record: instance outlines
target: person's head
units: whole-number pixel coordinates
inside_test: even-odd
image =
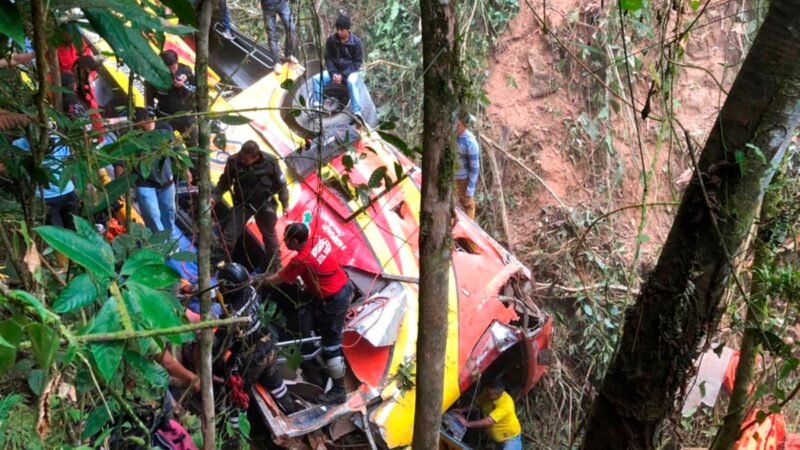
[[[137,107],[134,112],[134,116],[136,123],[137,128],[143,131],[150,131],[154,130],[156,125],[153,117],[147,109],[143,108]]]
[[[484,386],[483,391],[488,398],[492,400],[497,400],[503,393],[505,389],[505,385],[502,379],[499,377],[492,380]]]
[[[308,240],[309,236],[309,227],[303,223],[292,223],[285,228],[284,235],[284,243],[289,250],[299,251]]]
[[[232,291],[240,290],[249,280],[249,274],[245,267],[237,263],[233,262],[225,264],[218,272],[217,275],[218,288],[223,296]]]
[[[351,21],[349,17],[340,13],[335,23],[336,33],[339,39],[343,41],[349,38],[351,25]]]
[[[258,145],[255,141],[249,140],[244,143],[241,148],[239,152],[239,161],[242,165],[246,167],[250,166],[258,161],[262,157],[261,151]]]
[[[459,136],[464,133],[472,122],[472,115],[465,111],[463,111],[457,116],[456,129],[456,134]]]
[[[164,63],[170,70],[174,77],[176,73],[178,68],[178,57],[177,53],[173,50],[164,50],[160,55]]]

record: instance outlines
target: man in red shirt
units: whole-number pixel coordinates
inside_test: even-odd
[[[337,250],[327,238],[320,236],[310,237],[309,227],[303,223],[293,223],[285,228],[284,239],[287,248],[297,252],[288,265],[277,273],[267,276],[263,281],[274,287],[284,283],[293,283],[300,276],[313,298],[313,307],[317,330],[321,336],[322,351],[329,375],[333,383],[331,389],[318,397],[319,402],[329,404],[343,403],[346,399],[344,380],[346,365],[342,351],[342,336],[346,315],[354,294],[353,286],[340,264]]]

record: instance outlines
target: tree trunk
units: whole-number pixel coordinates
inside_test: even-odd
[[[452,245],[451,238],[451,223],[453,216],[452,191],[456,154],[455,131],[455,115],[457,108],[458,53],[456,43],[456,19],[454,2],[441,2],[433,0],[421,0],[422,33],[424,73],[423,129],[422,190],[419,243],[420,254],[419,317],[418,323],[416,396],[413,447],[420,449],[436,449],[438,444],[442,407],[444,367],[448,321],[448,294]]]
[[[698,163],[701,184],[696,173],[685,193],[657,264],[633,306],[628,310],[619,349],[602,383],[589,416],[583,449],[652,449],[661,423],[676,408],[676,394],[684,384],[698,354],[703,339],[713,332],[718,319],[720,298],[731,279],[731,259],[748,232],[764,192],[784,154],[800,115],[800,27],[800,2],[793,0],[775,0],[731,89]]]
[[[204,320],[211,320],[210,271],[211,225],[210,208],[211,187],[209,157],[210,127],[205,113],[209,108],[208,81],[209,39],[214,0],[203,0],[200,10],[199,29],[197,36],[195,73],[197,85],[195,96],[196,103],[199,147],[203,150],[196,160],[196,169],[198,176],[198,272],[198,283],[201,294],[201,314]],[[214,399],[212,376],[212,359],[213,329],[204,329],[201,335],[200,366],[203,418],[203,450],[215,450],[215,422]]]
[[[742,423],[746,415],[753,372],[760,349],[762,324],[768,313],[769,304],[768,281],[763,279],[759,269],[769,269],[773,266],[775,244],[774,239],[774,228],[781,209],[782,193],[781,182],[785,178],[779,174],[766,194],[761,210],[756,241],[756,248],[751,271],[753,281],[751,285],[749,302],[746,306],[745,330],[742,339],[739,362],[736,369],[734,386],[726,415],[710,450],[726,450],[731,449],[740,436]]]

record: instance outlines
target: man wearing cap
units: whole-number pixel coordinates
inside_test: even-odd
[[[477,399],[477,404],[483,417],[477,420],[470,421],[463,416],[458,416],[458,420],[467,428],[486,428],[488,435],[494,443],[497,450],[522,450],[521,426],[515,411],[514,399],[506,392],[502,379],[497,378],[486,385]],[[454,411],[466,412],[469,408],[461,408]]]
[[[335,25],[336,31],[327,38],[325,49],[325,62],[326,70],[319,76],[313,77],[314,87],[314,101],[320,103],[322,90],[331,82],[336,83],[346,83],[349,91],[351,107],[353,114],[360,117],[361,115],[360,94],[358,85],[363,58],[363,50],[360,38],[350,31],[351,23],[349,16],[341,15],[337,18]]]
[[[341,266],[337,249],[329,239],[321,235],[311,236],[309,228],[305,223],[294,223],[286,227],[284,234],[284,242],[287,248],[297,252],[288,265],[280,271],[264,278],[264,282],[274,287],[287,283],[293,283],[300,276],[313,298],[312,308],[314,312],[316,327],[321,336],[322,355],[332,382],[331,389],[317,398],[320,403],[331,404],[343,403],[346,399],[346,392],[344,381],[346,366],[342,350],[342,338],[346,315],[354,295],[354,288],[347,274]]]
[[[185,64],[179,63],[178,56],[174,50],[168,49],[160,54],[163,62],[169,69],[173,77],[173,84],[168,90],[159,89],[149,83],[145,83],[145,95],[147,107],[156,112],[157,117],[161,118],[176,115],[181,116],[173,118],[169,122],[173,129],[183,134],[193,126],[195,122],[194,116],[188,113],[194,110],[193,96],[196,89],[195,77],[191,68]],[[190,140],[194,145],[196,132],[193,132]]]
[[[460,204],[466,214],[473,219],[475,218],[476,208],[474,197],[480,169],[480,149],[477,141],[475,137],[467,128],[470,122],[470,115],[465,113],[461,115],[457,121],[456,127],[458,150],[458,163],[455,175],[457,196]]]
[[[282,69],[281,61],[293,63],[297,63],[297,59],[294,56],[294,50],[296,38],[296,34],[295,25],[292,17],[291,10],[288,0],[261,0],[261,4],[266,31],[270,46],[270,50],[275,72],[280,73]],[[276,16],[280,18],[284,28],[286,36],[284,51],[284,57],[281,58]]]

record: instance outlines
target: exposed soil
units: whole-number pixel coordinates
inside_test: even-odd
[[[603,128],[593,142],[580,120],[596,116],[599,111],[591,111],[590,96],[605,95],[611,101],[614,95],[603,94],[601,84],[588,84],[578,64],[544,31],[526,2],[521,2],[521,10],[498,41],[490,63],[493,69],[485,87],[492,103],[487,109],[482,133],[497,142],[507,141],[509,150],[543,178],[553,194],[507,158],[497,155],[506,196],[514,199],[508,214],[515,248],[522,258],[535,251],[535,241],[548,225],[547,212],[559,207],[559,200],[573,209],[573,216],[580,217],[587,211],[594,217],[617,208],[641,203],[643,190],[642,163],[650,170],[648,202],[671,202],[679,199],[681,185],[676,183],[689,164],[682,131],[674,145],[656,145],[657,132],[662,123],[652,119],[638,121],[642,144],[640,153],[633,118],[639,115],[646,98],[658,56],[656,51],[642,54],[642,67],[634,75],[633,88],[637,111],[623,107],[616,112],[610,109],[610,136],[613,152],[603,141]],[[686,52],[673,93],[676,117],[696,141],[694,146],[701,146],[712,126],[725,96],[717,84],[729,89],[742,55],[744,26],[724,17],[736,13],[737,4],[719,2],[709,6],[684,46]],[[547,21],[551,30],[565,42],[573,54],[580,55],[580,47],[574,45],[577,36],[589,43],[595,33],[601,32],[609,6],[575,0],[549,0],[547,4]],[[641,260],[645,265],[653,263],[671,225],[672,209],[660,206],[647,209]],[[614,236],[622,245],[622,256],[627,262],[632,257],[641,216],[639,208],[629,208],[612,217]],[[601,70],[600,76],[613,82],[616,75],[623,86],[622,97],[630,98],[624,67],[620,66],[608,76]],[[647,45],[632,38],[629,53],[636,54]],[[542,2],[531,2],[537,14],[542,15]],[[654,103],[653,115],[663,115],[663,108]],[[685,21],[691,20],[695,14],[688,14]],[[590,60],[582,60],[588,66],[593,67]],[[491,152],[491,147],[483,142],[484,148]]]

